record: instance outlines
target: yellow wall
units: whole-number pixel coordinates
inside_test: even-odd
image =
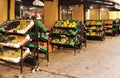
[[[101,15],[100,13],[100,19],[106,20],[104,19],[109,19],[109,10],[107,8],[103,8],[105,9],[100,11]]]
[[[100,10],[98,9],[90,9],[90,19],[92,20],[96,20],[100,19]]]
[[[15,0],[11,0],[10,13],[10,19],[14,19],[15,15]]]
[[[116,18],[119,18],[120,20],[120,11],[117,11],[116,14]]]
[[[72,17],[73,20],[77,20],[84,21],[84,6],[82,5],[80,6],[73,6],[73,11],[72,14],[73,12]]]
[[[46,27],[53,27],[53,26],[58,19],[58,0],[53,0],[55,1],[44,1],[44,23]]]
[[[7,0],[0,0],[0,24],[7,20],[7,16],[8,12],[7,10],[8,8],[8,4],[7,6],[8,2]],[[10,12],[10,19],[14,19],[14,15],[15,5],[15,0],[11,0],[11,4],[10,9],[11,7]]]
[[[120,11],[109,11],[109,19],[113,19],[120,18]]]
[[[109,11],[109,19],[116,19],[116,11]]]
[[[0,24],[4,22],[6,19],[7,21],[7,0],[0,0]]]

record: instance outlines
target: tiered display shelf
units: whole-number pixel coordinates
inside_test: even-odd
[[[30,53],[30,52],[29,48],[25,48],[24,46],[29,42],[30,42],[30,38],[29,34],[26,34],[27,31],[34,25],[33,21],[28,20],[30,21],[24,20],[25,21],[21,20],[14,20],[12,21],[5,21],[2,25],[1,23],[0,30],[1,30],[0,33],[0,49],[1,47],[0,56],[0,60],[8,62],[16,63],[20,63],[21,70],[19,71],[21,71],[19,76],[17,77],[22,77],[23,67],[23,61]]]
[[[14,33],[23,34],[27,33],[27,31],[31,29],[33,26],[34,22],[31,20],[11,20],[7,21],[2,24],[1,23],[0,30],[1,32]]]
[[[109,36],[109,35],[114,36],[117,34],[117,28],[115,22],[114,24],[115,20],[104,20],[105,33],[105,34]]]
[[[81,32],[79,28],[80,26],[80,22],[76,20],[60,20],[56,22],[53,28],[53,35],[51,43],[53,45],[58,45],[56,46],[61,47],[74,48],[74,53],[76,53],[76,49],[75,51],[78,41],[81,41],[78,39],[82,39],[77,37],[79,36],[76,35],[80,34],[81,36],[81,33],[79,32]],[[81,46],[81,44],[77,45],[80,46]]]
[[[113,21],[113,25],[116,27],[117,33],[116,32],[117,35],[120,34],[120,19],[117,19]]]
[[[31,43],[27,44],[27,48],[28,46],[32,52],[36,52],[38,54],[33,54],[36,55],[35,60],[36,58],[38,62],[39,62],[39,57],[40,58],[48,60],[46,61],[49,62],[49,58],[48,47],[48,38],[49,38],[47,34],[46,36],[46,31],[47,31],[46,27],[38,20],[34,19],[34,28],[32,28],[29,32],[30,35],[32,39]],[[40,57],[39,54],[41,54],[41,53],[45,55],[44,57]],[[38,64],[37,67],[38,65],[37,71],[39,68],[39,63]],[[33,71],[34,73],[34,70]]]
[[[96,40],[104,40],[105,37],[103,36],[105,36],[103,24],[103,20],[88,20],[85,22],[86,26],[86,33],[87,39],[88,39],[91,40],[89,39]]]

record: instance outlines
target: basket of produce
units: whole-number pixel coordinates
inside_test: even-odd
[[[79,23],[79,21],[73,20],[60,20],[56,22],[54,26],[56,28],[77,28],[77,27]]]
[[[38,42],[38,46],[39,50],[42,50],[47,51],[47,43],[45,42]],[[34,48],[34,46],[35,48],[34,43],[30,43],[26,45],[26,46],[30,48]]]
[[[4,49],[0,51],[0,59],[5,60],[10,62],[19,63],[21,60],[21,49],[17,49],[9,48],[2,48]],[[30,52],[29,48],[25,48],[25,46],[22,50],[23,53],[22,58],[23,60],[28,54],[29,56]]]
[[[29,41],[30,41],[30,36],[28,35],[0,35],[4,38],[0,40],[0,45],[2,45],[15,48],[19,48],[25,44]]]
[[[32,20],[16,20],[12,21],[8,24],[4,25],[4,23],[1,27],[0,30],[4,32],[14,33],[25,34],[29,29],[33,27],[34,23]]]

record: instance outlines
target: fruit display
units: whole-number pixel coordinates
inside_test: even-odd
[[[90,29],[94,30],[98,27],[95,26],[91,26],[93,27],[90,27]]]
[[[82,38],[81,39],[82,35],[81,36],[82,32],[82,22],[81,22],[77,20],[59,20],[54,24],[53,29],[52,35],[53,35],[51,42],[52,45],[55,46],[53,45],[60,47],[69,48],[73,48],[74,49],[74,53],[77,45],[78,46],[80,47],[81,46],[80,42]]]
[[[93,22],[92,20],[90,24],[92,25],[96,25],[97,23],[97,21],[93,20]]]
[[[20,23],[20,21],[12,21],[11,23],[5,26],[3,26],[3,30],[5,31],[8,31],[12,29],[17,27]]]
[[[103,21],[101,20],[88,20],[84,23],[88,26],[91,25],[102,25],[103,23]]]
[[[53,34],[61,34],[72,35],[76,35],[78,31],[78,29],[76,30],[72,30],[60,29],[53,29]]]
[[[3,48],[3,51],[0,51],[0,59],[2,59],[13,62],[18,63],[21,59],[21,49],[17,49],[9,48]],[[28,48],[24,48],[23,51],[23,58],[30,53],[30,50]]]
[[[95,24],[97,25],[102,25],[102,21],[101,23],[100,21]]]
[[[12,20],[6,20],[8,21],[3,22],[0,26],[1,27],[6,26],[13,22]]]
[[[106,25],[103,27],[108,28],[112,28],[112,25]]]
[[[1,26],[0,30],[4,32],[16,33],[25,34],[33,25],[34,24],[32,20],[13,20],[15,21],[10,21],[10,23],[8,24],[6,23],[1,25]]]
[[[15,28],[13,29],[18,30],[22,30],[28,26],[30,22],[31,21],[20,21],[20,24]]]
[[[30,39],[29,35],[0,35],[0,36],[4,38],[0,39],[0,44],[6,46],[17,48],[18,48],[23,45],[30,40]]]
[[[112,33],[112,30],[110,29],[104,31],[107,33]]]
[[[18,44],[19,43],[25,39],[25,36],[16,36],[12,35],[14,36],[10,35],[11,36],[7,39],[12,38],[14,39],[10,40],[10,43],[14,44]]]
[[[43,40],[44,38],[45,41],[48,40],[49,36],[44,34],[45,33],[40,34],[42,33],[38,32],[38,38],[42,39]],[[35,37],[33,36],[35,35],[34,32],[30,32],[31,36]]]
[[[86,21],[86,25],[90,25],[91,21],[87,20],[89,21]]]
[[[45,42],[38,42],[38,44],[46,48],[47,48],[47,43]]]
[[[113,20],[104,20],[104,24],[113,24]]]
[[[74,46],[74,45],[77,40],[76,38],[62,37],[64,38],[55,38],[50,42],[56,44],[71,45]]]
[[[87,27],[86,25],[86,35],[89,40],[90,38],[93,39],[95,38],[96,40],[97,38],[94,37],[100,37],[100,38],[104,37],[104,32],[103,21],[101,20],[87,20],[86,23]],[[88,21],[88,22],[87,23],[87,21]],[[89,24],[89,22],[90,22],[90,23]],[[92,37],[93,38],[91,38],[91,37]]]
[[[90,32],[85,34],[88,36],[101,36],[105,33],[97,32]]]
[[[97,36],[95,35],[98,33],[94,32],[89,33],[93,36]]]
[[[45,42],[38,42],[38,46],[39,50],[42,50],[47,51],[48,50],[47,45],[47,43]],[[27,47],[34,48],[34,43],[30,43],[26,45]]]
[[[110,36],[110,33],[112,35],[116,33],[117,32],[117,28],[115,24],[114,23],[115,20],[104,20],[104,22],[105,32],[107,36]]]
[[[55,27],[70,28],[76,28],[79,23],[79,21],[73,20],[60,20],[56,22],[54,26]]]

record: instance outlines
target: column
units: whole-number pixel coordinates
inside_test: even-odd
[[[53,27],[53,26],[58,19],[58,0],[55,0],[51,1],[44,1],[44,25],[47,27]]]

